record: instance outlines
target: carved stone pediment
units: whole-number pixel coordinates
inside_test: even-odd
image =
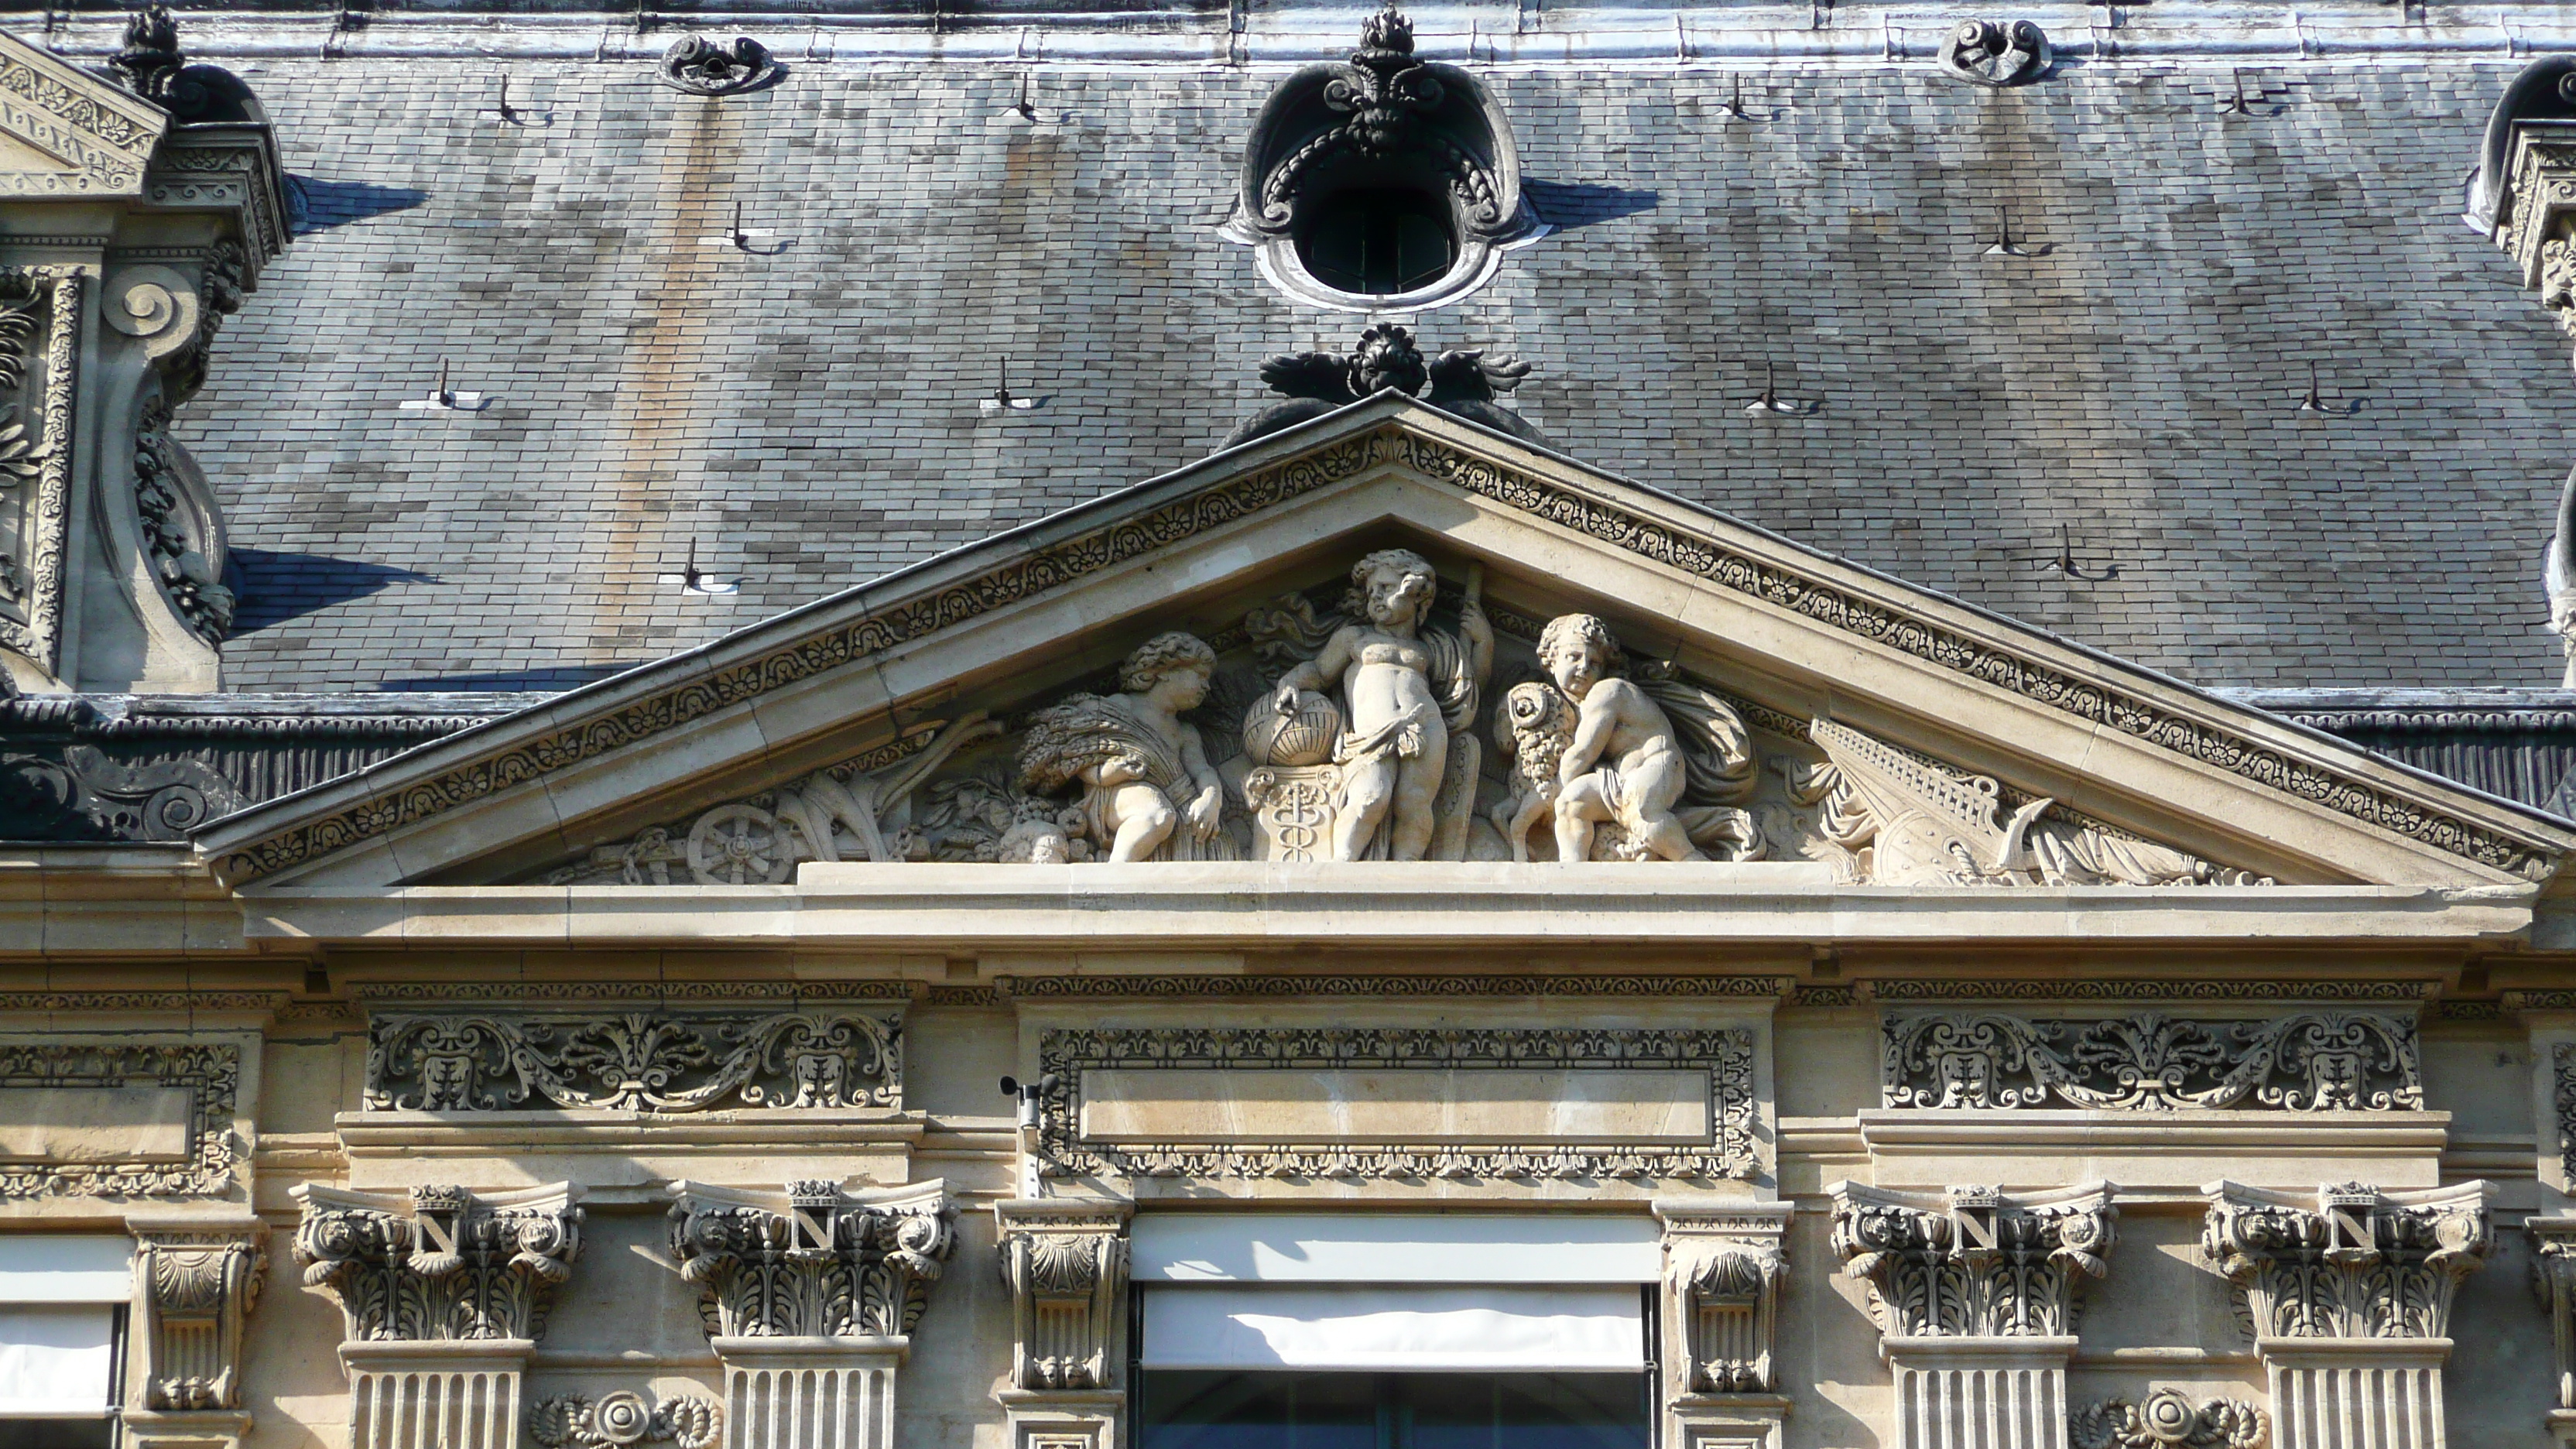
[[[1818,861],[1845,883],[1930,888],[2505,883],[2543,874],[2576,839],[2565,827],[2385,766],[2357,751],[1538,452],[1416,400],[1383,393],[999,542],[740,633],[687,662],[640,670],[574,708],[505,719],[340,790],[249,808],[197,835],[231,882],[757,886],[792,883],[801,862],[1410,861]]]
[[[164,109],[13,35],[0,33],[0,150],[0,194],[134,198],[143,195],[146,166],[173,119]]]

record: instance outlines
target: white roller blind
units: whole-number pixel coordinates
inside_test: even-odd
[[[1147,1369],[1230,1369],[1633,1371],[1645,1366],[1642,1296],[1634,1286],[1537,1287],[1195,1286],[1156,1285],[1145,1291],[1142,1360]]]
[[[1657,1281],[1662,1265],[1659,1224],[1648,1215],[1540,1214],[1337,1214],[1139,1213],[1132,1226],[1132,1275],[1139,1282],[1308,1282],[1515,1284],[1644,1283]]]
[[[54,1303],[119,1303],[128,1301],[133,1293],[129,1266],[135,1240],[125,1235],[0,1234],[0,1305]]]
[[[0,1305],[0,1417],[96,1418],[106,1414],[113,1375],[114,1308],[91,1304]]]

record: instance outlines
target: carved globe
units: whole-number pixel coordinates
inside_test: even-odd
[[[1246,715],[1243,737],[1246,753],[1253,765],[1284,767],[1310,766],[1326,763],[1343,727],[1340,707],[1328,696],[1310,691],[1300,691],[1293,712],[1281,713],[1269,695],[1255,701]]]

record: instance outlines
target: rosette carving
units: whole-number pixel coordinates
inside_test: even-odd
[[[709,1449],[720,1437],[723,1418],[721,1405],[711,1398],[684,1395],[653,1404],[631,1391],[616,1391],[594,1399],[584,1395],[567,1395],[540,1401],[528,1412],[528,1436],[545,1449],[622,1449],[626,1446],[671,1441],[679,1449]]]

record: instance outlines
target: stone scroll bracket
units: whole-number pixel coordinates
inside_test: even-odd
[[[685,1180],[670,1184],[669,1248],[684,1280],[700,1290],[702,1325],[724,1371],[727,1449],[821,1449],[894,1443],[897,1378],[930,1292],[956,1248],[955,1211],[942,1181],[855,1193],[832,1181],[793,1182],[780,1191],[729,1189]]]
[[[1781,1449],[1789,1401],[1782,1393],[1774,1358],[1780,1297],[1787,1270],[1785,1242],[1795,1205],[1727,1199],[1671,1197],[1655,1199],[1652,1207],[1663,1227],[1664,1273],[1662,1308],[1664,1444],[1674,1449]]]
[[[1117,1449],[1123,1438],[1129,1280],[1128,1230],[1134,1206],[1126,1201],[1073,1198],[1019,1198],[994,1205],[1000,1273],[1012,1299],[1013,1365],[1009,1386],[997,1395],[1005,1410],[1011,1445],[1042,1443],[1052,1449]]]
[[[2110,1183],[2096,1182],[2045,1193],[2008,1195],[1988,1187],[1955,1187],[1934,1195],[1845,1184],[1832,1184],[1833,1244],[1848,1276],[1867,1284],[1896,1393],[1897,1442],[1929,1449],[2064,1449],[2067,1419],[2066,1368],[2075,1348],[2074,1321],[2080,1285],[2107,1275],[2118,1215]]]
[[[161,1210],[128,1213],[126,1225],[136,1240],[132,1337],[137,1347],[122,1416],[125,1442],[134,1449],[237,1449],[251,1422],[243,1386],[245,1329],[260,1296],[267,1263],[268,1226],[252,1214],[230,1212],[194,1213]]]
[[[221,688],[220,652],[236,602],[223,580],[227,539],[215,492],[170,430],[172,415],[205,381],[217,331],[289,240],[284,179],[273,132],[241,80],[212,66],[186,64],[170,17],[155,11],[140,50],[152,67],[111,79],[72,67],[16,37],[0,38],[0,85],[22,100],[0,122],[17,147],[0,171],[0,232],[23,240],[0,247],[0,469],[14,485],[0,501],[0,673],[22,689],[203,693]],[[26,158],[47,154],[76,163],[73,175]]]
[[[2526,1218],[2523,1226],[2534,1255],[2532,1286],[2551,1324],[2555,1377],[2554,1406],[2547,1419],[2553,1442],[2561,1446],[2576,1445],[2576,1214],[2563,1213]]]
[[[2306,1195],[2221,1182],[2208,1185],[2202,1247],[2206,1260],[2239,1292],[2268,1381],[2276,1449],[2406,1449],[2443,1443],[2443,1366],[2450,1352],[2449,1314],[2458,1284],[2482,1265],[2491,1245],[2490,1205],[2497,1188],[2484,1181],[2437,1189],[2383,1192],[2361,1182],[2323,1186]]]
[[[569,1279],[582,1242],[579,1185],[560,1183],[517,1191],[479,1194],[461,1188],[425,1186],[403,1193],[360,1192],[305,1184],[291,1190],[303,1213],[293,1248],[305,1287],[335,1295],[344,1311],[347,1335],[339,1351],[351,1381],[350,1449],[443,1449],[457,1443],[515,1444],[520,1426],[522,1382],[535,1341],[543,1336],[553,1290]],[[424,1417],[417,1405],[442,1402],[450,1413]]]

